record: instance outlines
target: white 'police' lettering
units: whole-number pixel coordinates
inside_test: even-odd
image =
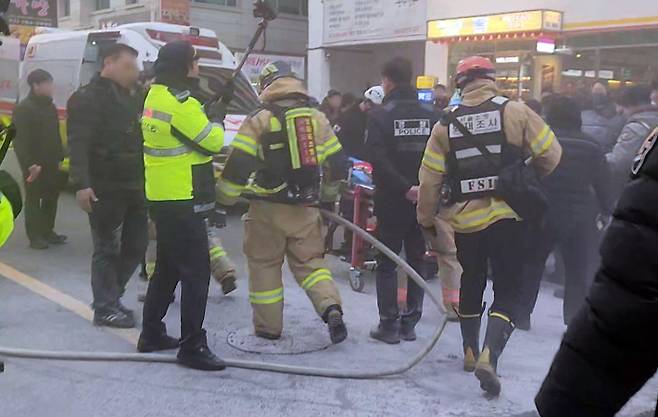
[[[394,136],[398,137],[411,136],[429,136],[431,132],[431,123],[429,119],[406,119],[402,120],[394,120]]]

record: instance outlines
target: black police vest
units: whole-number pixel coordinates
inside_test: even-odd
[[[496,196],[498,176],[505,163],[504,155],[508,144],[504,129],[504,112],[508,99],[501,97],[495,97],[475,107],[459,106],[446,116],[441,123],[448,128],[450,149],[447,161],[452,190],[452,201],[461,202],[486,197]],[[456,126],[458,121],[469,132],[463,132]],[[489,154],[484,154],[484,146]]]
[[[258,171],[255,180],[256,184],[271,194],[259,195],[270,200],[287,204],[311,205],[319,202],[322,179],[322,170],[316,146],[318,133],[315,128],[310,105],[302,104],[291,107],[283,107],[273,104],[267,104],[262,107],[271,112],[280,124],[281,130],[264,134],[261,138],[261,143],[265,168]],[[304,109],[310,110],[304,113]]]
[[[376,145],[368,140],[371,146],[382,146],[386,149],[387,159],[395,164],[395,171],[411,184],[418,185],[418,173],[421,165],[424,152],[434,124],[438,121],[439,116],[434,110],[432,106],[419,103],[414,93],[403,91],[399,96],[391,99],[369,116],[377,120],[383,131],[382,142]],[[375,162],[373,175],[377,189],[377,193],[382,199],[390,191],[397,195],[400,191],[391,186],[393,180],[387,177],[387,172],[378,168]]]

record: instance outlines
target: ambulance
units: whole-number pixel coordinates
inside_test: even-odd
[[[204,101],[212,98],[230,78],[237,65],[236,58],[223,43],[219,41],[214,31],[207,29],[153,22],[128,24],[101,30],[73,31],[50,30],[32,37],[26,47],[23,62],[18,62],[16,40],[8,39],[0,49],[0,66],[3,70],[0,76],[0,117],[10,117],[15,104],[30,92],[26,81],[29,73],[36,69],[46,70],[53,76],[55,87],[54,102],[58,111],[63,138],[66,138],[66,105],[69,98],[79,87],[87,84],[100,69],[102,52],[108,45],[119,42],[129,45],[138,51],[138,62],[145,80],[150,75],[160,47],[171,41],[188,40],[194,45],[200,57],[201,97]],[[229,108],[225,123],[226,134],[225,145],[229,145],[247,115],[258,107],[258,98],[248,79],[241,73],[236,81],[235,96]]]

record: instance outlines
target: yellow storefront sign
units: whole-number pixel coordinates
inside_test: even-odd
[[[490,15],[428,21],[428,39],[434,39],[453,38],[458,37],[526,32],[562,31],[562,12],[547,10],[533,10],[527,11]]]

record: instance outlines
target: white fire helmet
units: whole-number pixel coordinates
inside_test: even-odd
[[[381,105],[383,102],[385,96],[383,86],[374,86],[365,91],[364,96],[365,99],[370,101],[377,105]]]

